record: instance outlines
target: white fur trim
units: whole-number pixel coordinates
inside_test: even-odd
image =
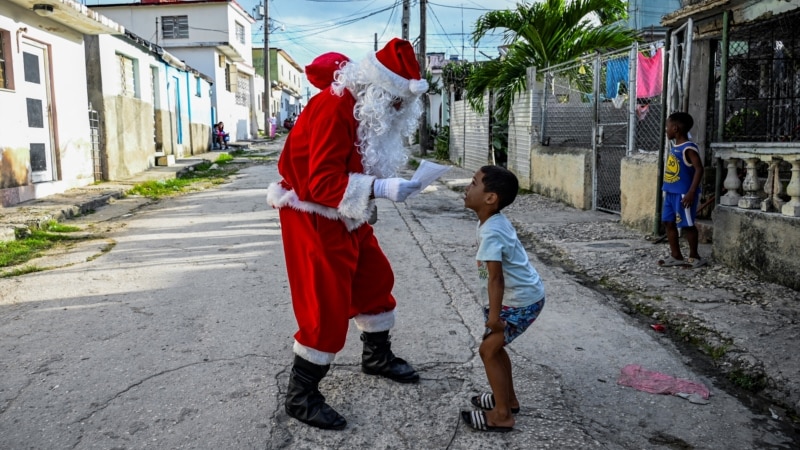
[[[418,96],[427,90],[427,82],[424,80],[410,80],[403,77],[390,70],[379,61],[375,53],[371,52],[367,56],[361,63],[360,67],[363,71],[366,79],[381,87],[393,95],[404,98],[413,98]],[[417,82],[414,84],[419,84],[419,82],[424,82],[425,90],[417,92],[411,89],[411,81]]]
[[[355,316],[354,319],[356,325],[359,330],[363,332],[378,332],[390,330],[394,326],[395,320],[395,310],[390,311],[373,315],[360,314]]]
[[[334,361],[336,353],[323,352],[303,345],[296,341],[294,341],[293,351],[295,354],[308,361],[315,364],[324,366],[329,365]]]
[[[347,187],[340,203],[337,209],[342,216],[358,219],[364,218],[365,221],[370,217],[370,196],[373,182],[376,177],[359,173],[350,173]]]
[[[419,95],[427,92],[429,86],[428,85],[427,80],[422,79],[418,80],[413,80],[409,80],[409,88],[410,92],[416,95]]]
[[[267,192],[267,204],[274,208],[290,207],[299,211],[317,214],[332,220],[340,220],[344,222],[348,231],[353,231],[365,223],[369,219],[374,201],[369,200],[369,196],[373,177],[361,174],[351,174],[350,182],[346,188],[344,199],[351,199],[347,206],[357,217],[346,216],[342,209],[342,205],[337,209],[310,202],[300,201],[294,190],[287,190],[279,183],[270,183]],[[359,211],[357,207],[358,202],[354,197],[360,193],[363,195],[364,209]],[[365,182],[364,178],[370,178],[369,182]],[[361,175],[355,178],[351,175]],[[352,212],[348,210],[348,214]]]

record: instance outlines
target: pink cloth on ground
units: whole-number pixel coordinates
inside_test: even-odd
[[[638,390],[655,394],[665,394],[674,395],[678,393],[685,393],[690,394],[695,393],[699,395],[704,399],[708,399],[710,394],[709,390],[703,384],[683,379],[676,378],[662,373],[647,370],[638,365],[631,364],[626,366],[621,369],[621,373],[617,383],[624,386],[632,387]]]
[[[636,81],[637,89],[637,98],[647,98],[661,95],[663,86],[662,82],[663,72],[663,67],[662,48],[659,48],[653,57],[648,57],[639,53],[637,59],[637,77]]]

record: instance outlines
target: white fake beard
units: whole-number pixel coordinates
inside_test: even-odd
[[[350,63],[337,72],[333,90],[340,95],[345,87],[356,97],[354,115],[359,124],[357,132],[359,140],[359,152],[362,156],[362,163],[365,173],[380,178],[394,177],[399,168],[408,161],[408,152],[403,143],[404,138],[412,135],[418,127],[423,105],[419,98],[403,98],[402,107],[397,111],[392,104],[396,97],[386,90],[363,79],[364,73],[357,64]]]

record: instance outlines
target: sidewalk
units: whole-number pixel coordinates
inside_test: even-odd
[[[521,237],[531,251],[543,262],[564,271],[586,286],[606,294],[609,303],[642,320],[645,326],[654,326],[652,333],[662,332],[684,344],[688,364],[705,366],[704,371],[712,378],[734,390],[743,388],[757,391],[756,405],[786,420],[800,410],[800,354],[796,350],[796,341],[800,331],[800,293],[782,286],[761,281],[752,274],[732,269],[714,262],[710,244],[701,244],[700,253],[710,261],[709,266],[693,270],[657,267],[656,261],[668,254],[667,242],[655,244],[644,235],[620,225],[618,216],[594,211],[581,211],[536,194],[521,195],[505,212],[514,222]],[[0,209],[0,240],[4,231],[19,226],[29,226],[51,220],[62,220],[100,208],[123,196],[135,183],[147,180],[172,178],[204,160],[215,160],[221,153],[212,152],[177,161],[174,166],[154,168],[123,182],[93,185],[46,198]],[[472,177],[472,172],[454,166],[440,181],[453,190],[463,190]],[[279,151],[282,139],[255,143],[251,150],[275,154]]]
[[[176,160],[176,164],[169,166],[157,166],[123,180],[107,182],[71,189],[63,193],[53,195],[40,199],[28,201],[7,207],[0,207],[0,242],[14,239],[14,230],[22,228],[35,228],[51,220],[60,221],[91,212],[122,198],[136,184],[152,180],[161,180],[177,178],[194,167],[206,161],[214,161],[227,151],[213,151]],[[256,153],[263,151],[279,151],[282,141],[282,137],[272,141],[265,140],[249,141],[241,141],[231,144],[231,150],[246,149]]]

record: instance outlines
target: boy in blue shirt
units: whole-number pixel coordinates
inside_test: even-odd
[[[693,119],[690,114],[683,112],[675,112],[668,117],[666,124],[666,137],[674,142],[670,149],[666,164],[663,181],[664,200],[662,212],[662,221],[665,227],[671,254],[665,259],[658,262],[659,266],[697,268],[707,264],[698,254],[698,232],[695,225],[698,205],[701,194],[701,183],[703,168],[697,145],[687,137],[693,125]],[[689,258],[684,261],[679,242],[678,228],[682,229],[689,246]]]
[[[472,397],[471,402],[481,410],[461,412],[462,420],[476,431],[510,432],[515,423],[513,414],[519,411],[519,402],[514,391],[510,358],[504,347],[524,332],[537,318],[545,303],[544,287],[539,275],[530,263],[526,251],[519,240],[513,226],[501,210],[513,202],[519,189],[518,180],[513,173],[499,166],[484,166],[475,173],[470,184],[466,190],[464,202],[466,207],[475,211],[479,220],[477,231],[478,249],[476,257],[481,287],[482,299],[488,303],[484,308],[486,330],[479,351],[492,392]]]

